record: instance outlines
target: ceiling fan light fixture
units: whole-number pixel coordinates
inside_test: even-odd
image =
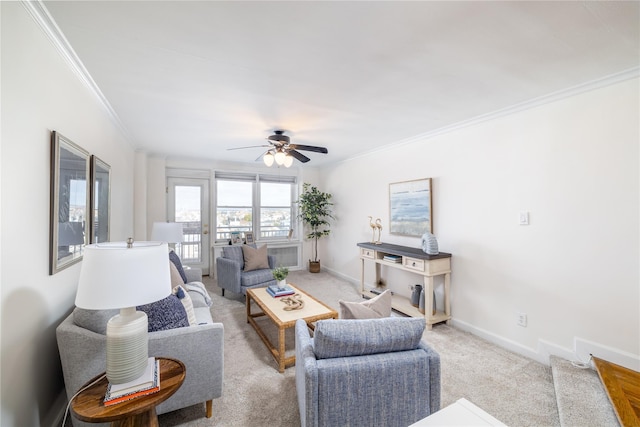
[[[284,166],[287,168],[291,167],[291,166],[293,163],[293,157],[289,154],[288,153],[285,157],[284,162]]]
[[[286,155],[284,152],[280,151],[278,151],[274,156],[276,164],[279,166],[283,165],[285,161]]]
[[[265,165],[269,167],[273,165],[274,161],[274,155],[270,152],[268,152],[264,155],[263,160]]]

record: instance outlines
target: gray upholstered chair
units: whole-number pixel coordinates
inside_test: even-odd
[[[224,296],[225,289],[238,293],[246,294],[246,289],[256,287],[266,286],[277,283],[273,277],[272,270],[275,266],[276,261],[274,256],[269,255],[267,256],[269,268],[245,271],[245,264],[242,246],[225,246],[222,251],[222,256],[216,259],[216,277],[218,285],[222,290],[222,295]]]
[[[421,318],[390,318],[355,320],[325,320],[317,322],[313,339],[304,320],[298,320],[295,327],[296,377],[296,387],[302,427],[341,426],[408,426],[440,409],[440,359],[438,353],[421,340],[426,322]]]
[[[224,359],[224,327],[222,323],[213,322],[208,301],[210,298],[203,286],[196,285],[202,280],[201,269],[185,270],[188,282],[185,286],[191,298],[197,323],[192,326],[149,332],[149,355],[176,358],[186,365],[186,378],[179,390],[171,397],[156,408],[157,413],[161,414],[198,404],[205,403],[206,416],[210,418],[212,414],[212,399],[221,397],[223,389]],[[118,313],[118,310],[84,310],[77,308],[56,328],[56,333],[67,396],[70,400],[85,382],[105,371],[106,363],[106,325],[109,318]],[[91,424],[83,422],[72,416],[73,427],[107,426],[109,424]]]

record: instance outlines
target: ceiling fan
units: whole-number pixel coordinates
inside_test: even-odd
[[[285,130],[275,130],[273,135],[270,135],[267,139],[268,144],[227,149],[234,150],[259,147],[268,147],[268,150],[257,158],[256,161],[262,158],[264,162],[267,166],[271,166],[274,162],[278,165],[283,165],[290,168],[294,158],[303,163],[309,162],[310,158],[299,152],[299,150],[327,154],[328,150],[324,147],[296,144],[290,143],[290,137],[284,134]]]

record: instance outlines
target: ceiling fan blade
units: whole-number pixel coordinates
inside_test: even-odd
[[[327,154],[328,152],[327,148],[323,147],[306,145],[294,144],[289,144],[289,147],[296,150],[302,150],[315,152]]]
[[[268,150],[266,151],[256,158],[255,162],[262,160],[264,156],[265,155],[271,150]]]
[[[309,158],[304,155],[293,149],[289,149],[291,150],[288,150],[288,154],[300,161],[300,162],[305,163],[310,161],[310,158]]]
[[[269,147],[272,145],[257,145],[253,146],[249,146],[232,148],[228,148],[227,151],[237,150],[251,148],[265,147]]]

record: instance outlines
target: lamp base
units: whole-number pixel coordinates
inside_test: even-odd
[[[147,365],[148,355],[148,321],[146,313],[140,311],[136,311],[135,307],[122,308],[120,312],[109,320],[107,325],[106,362],[106,376],[111,384],[120,384],[134,380],[142,375]]]

